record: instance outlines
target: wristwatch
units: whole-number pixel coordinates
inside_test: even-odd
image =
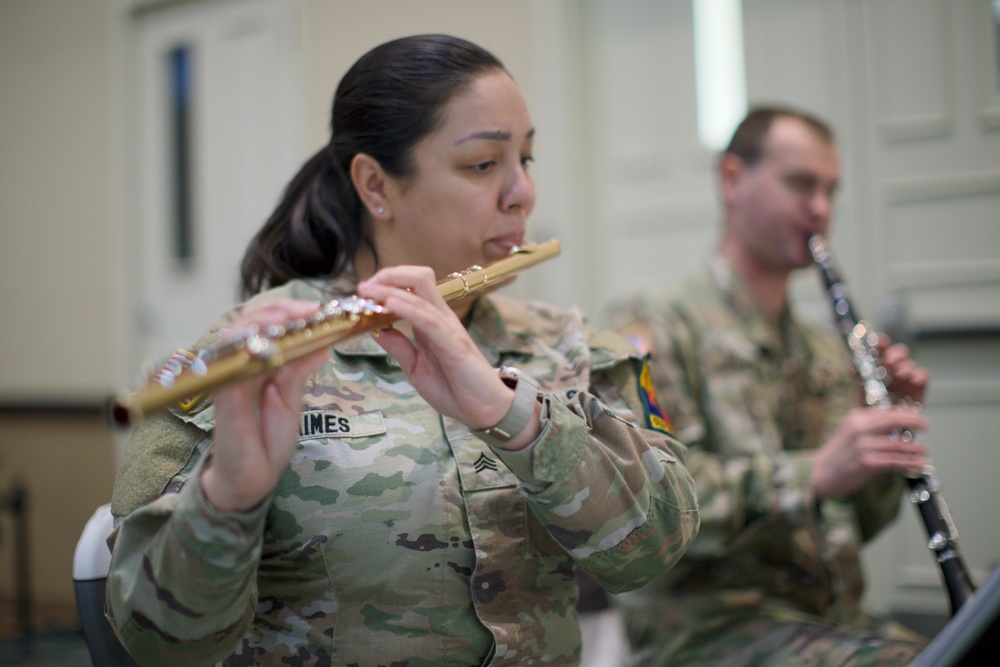
[[[501,366],[497,371],[502,381],[515,391],[514,400],[507,414],[495,426],[485,429],[473,429],[472,433],[488,444],[501,447],[515,436],[522,432],[531,419],[534,413],[534,407],[539,395],[539,387],[534,380],[512,367]]]

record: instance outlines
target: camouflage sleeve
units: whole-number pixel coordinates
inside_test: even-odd
[[[747,453],[738,456],[717,454],[704,414],[703,395],[705,388],[697,347],[697,332],[689,317],[670,304],[654,304],[639,300],[620,304],[608,312],[608,321],[641,350],[649,353],[651,378],[661,407],[675,426],[675,434],[688,448],[686,464],[697,484],[701,524],[698,539],[689,552],[703,556],[723,555],[729,551],[732,543],[753,520],[766,515],[779,515],[793,524],[800,525],[818,522],[816,500],[810,484],[813,457],[811,451],[791,451],[774,454],[761,447],[732,447]]]
[[[641,354],[648,355],[651,361],[649,368],[650,377],[659,405],[672,424],[674,435],[685,444],[701,442],[705,435],[705,428],[698,404],[699,384],[696,364],[693,358],[693,345],[683,346],[674,341],[671,334],[675,329],[668,314],[642,299],[620,301],[604,312],[605,322],[612,330],[620,332]],[[676,354],[687,355],[686,363],[671,363],[670,358]]]
[[[124,645],[144,666],[211,665],[231,654],[253,618],[256,601],[255,577],[261,554],[264,520],[269,502],[248,513],[219,513],[211,507],[202,494],[196,467],[189,482],[176,493],[165,494],[119,521],[114,537],[113,559],[107,588],[108,618]]]
[[[128,651],[147,665],[212,664],[230,654],[249,623],[256,603],[255,575],[261,549],[263,522],[268,503],[247,514],[222,514],[212,509],[202,494],[198,472],[211,446],[210,432],[214,411],[208,404],[183,419],[170,411],[159,412],[139,422],[130,438],[115,483],[112,504],[117,526],[112,538],[113,554],[107,589],[107,616]]]
[[[165,410],[149,416],[138,423],[129,437],[122,460],[118,468],[112,495],[112,513],[117,518],[123,517],[160,496],[166,490],[168,485],[190,462],[201,441],[207,437],[206,432]]]
[[[213,664],[232,654],[252,620],[257,600],[256,577],[262,549],[264,524],[270,501],[247,513],[219,513],[203,496],[198,473],[210,447],[215,408],[204,398],[196,406],[182,413],[169,409],[143,418],[130,436],[114,485],[111,508],[117,525],[111,538],[112,562],[108,580],[106,607],[108,618],[126,649],[144,665]],[[218,341],[218,330],[232,322],[243,308],[241,303],[217,319],[191,349],[198,350]]]
[[[538,440],[523,451],[495,451],[520,479],[520,489],[532,510],[547,531],[588,574],[609,591],[618,592],[637,588],[666,572],[686,550],[698,531],[698,509],[693,480],[682,463],[683,447],[668,433],[651,427],[640,406],[627,403],[609,375],[597,379],[591,392],[579,392],[566,405],[546,396],[543,407],[543,430]],[[630,363],[617,370],[638,388],[638,376]]]

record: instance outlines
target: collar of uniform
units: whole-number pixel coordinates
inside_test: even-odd
[[[752,300],[742,280],[731,268],[722,256],[716,254],[710,266],[711,280],[720,293],[723,299],[741,319],[745,334],[765,353],[778,354],[784,346],[789,336],[789,327],[793,321],[790,306],[786,303],[785,308],[776,322],[767,317]]]
[[[471,311],[468,327],[469,334],[490,363],[495,366],[506,355],[530,355],[532,349],[529,341],[534,335],[530,316],[519,317],[514,307],[516,302],[500,297],[483,296],[476,300]]]
[[[305,279],[304,282],[314,289],[321,295],[321,300],[329,300],[340,297],[350,296],[356,294],[358,280],[352,265],[343,270],[340,274],[332,279],[318,278]]]

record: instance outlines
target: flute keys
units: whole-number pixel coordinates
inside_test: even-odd
[[[269,357],[273,352],[270,339],[259,335],[255,335],[245,339],[245,349],[252,355],[256,357],[265,358]]]
[[[200,355],[192,361],[189,370],[196,375],[202,377],[206,376],[208,371],[205,359]]]
[[[177,377],[188,368],[200,375],[204,375],[207,369],[203,360],[190,351],[183,349],[177,349],[161,366],[160,368],[150,375],[150,379],[166,389],[172,387]]]

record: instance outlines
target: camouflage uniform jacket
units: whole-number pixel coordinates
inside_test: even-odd
[[[895,518],[903,485],[895,477],[880,477],[849,498],[817,502],[809,485],[814,453],[848,410],[861,404],[860,392],[843,343],[834,332],[810,328],[794,318],[788,309],[775,323],[758,311],[738,279],[719,257],[706,272],[669,289],[621,303],[608,312],[610,324],[652,355],[650,370],[659,403],[674,424],[677,437],[689,447],[687,462],[699,490],[701,526],[699,536],[680,564],[652,588],[673,593],[664,603],[679,617],[732,604],[774,604],[847,622],[858,614],[863,585],[858,546]]]
[[[253,512],[230,514],[213,511],[201,494],[197,465],[211,444],[213,410],[210,405],[147,419],[132,435],[116,480],[112,511],[119,518],[108,593],[109,617],[126,646],[145,664],[308,665],[572,665],[578,661],[580,640],[575,609],[577,565],[611,591],[640,587],[662,573],[678,559],[697,532],[697,504],[692,480],[681,460],[684,448],[667,433],[649,427],[649,405],[636,377],[643,363],[620,336],[591,329],[574,313],[490,295],[478,299],[469,332],[490,363],[517,367],[541,384],[543,432],[529,447],[516,453],[491,449],[462,424],[436,412],[417,394],[398,365],[366,335],[335,345],[334,361],[320,369],[306,385],[298,449],[270,499]],[[333,285],[298,280],[275,291],[284,296],[320,300],[352,293],[353,282]]]

